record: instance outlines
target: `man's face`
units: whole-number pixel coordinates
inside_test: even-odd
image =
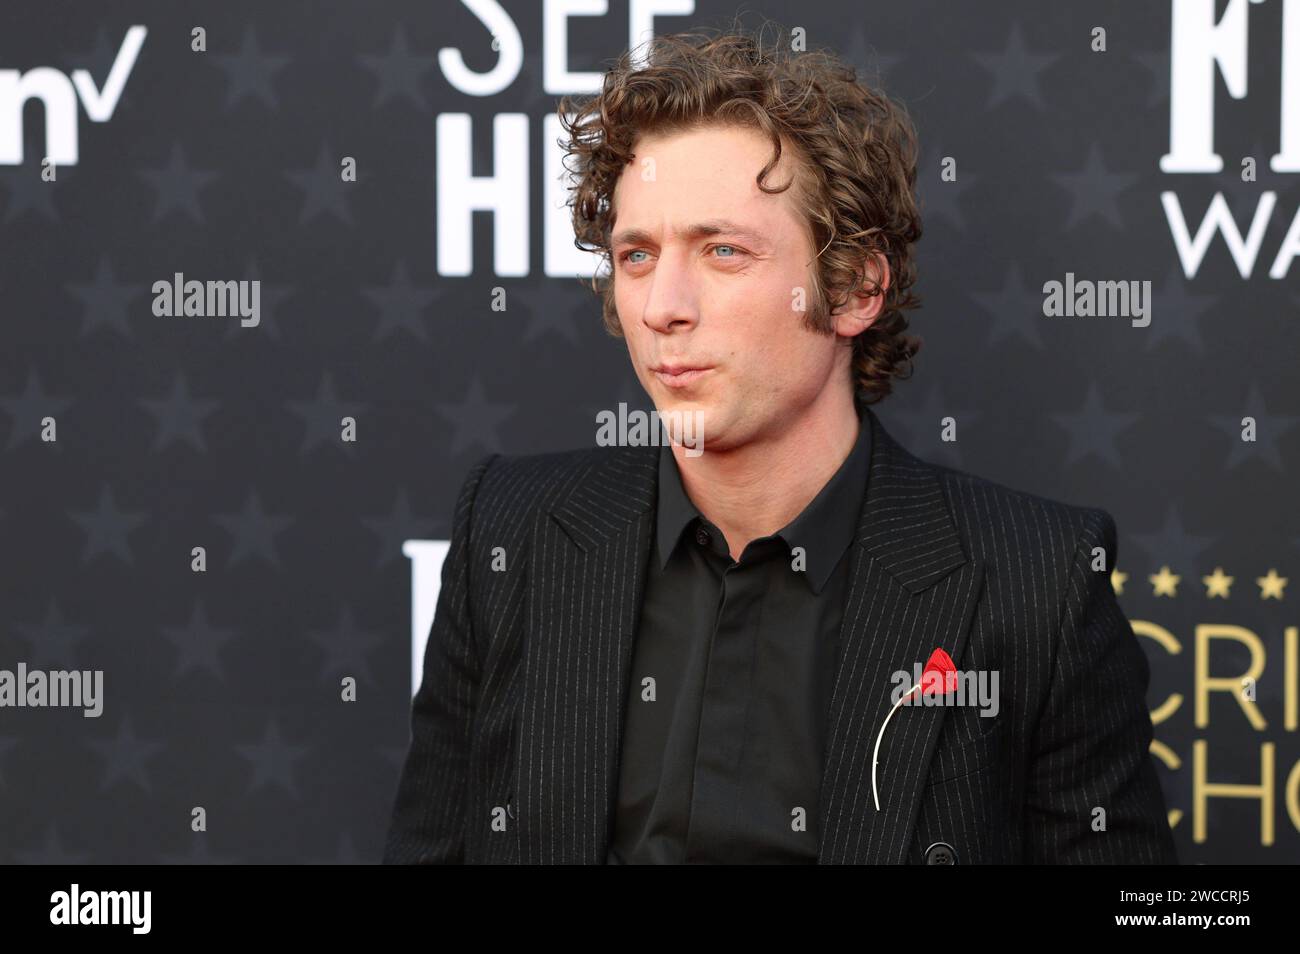
[[[813,248],[801,221],[796,188],[772,196],[759,190],[755,179],[772,154],[771,142],[753,129],[716,127],[661,136],[644,136],[636,143],[634,160],[625,169],[614,191],[615,222],[612,239],[615,303],[634,369],[661,414],[700,412],[706,450],[721,450],[780,435],[828,388],[848,389],[849,338],[816,333],[806,326],[806,309],[812,309]],[[765,181],[769,187],[784,185],[794,173],[789,149]],[[689,230],[705,225],[701,235]]]

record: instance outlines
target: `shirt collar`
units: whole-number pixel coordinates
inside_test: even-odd
[[[807,580],[814,592],[819,594],[857,532],[859,515],[870,469],[871,447],[871,422],[859,404],[859,434],[846,460],[802,512],[777,533],[790,548],[802,546]],[[685,492],[676,460],[668,443],[660,447],[658,467],[657,552],[660,568],[665,567],[683,532],[695,518],[705,520]]]
[[[659,565],[661,569],[665,567],[683,531],[697,517],[704,519],[685,492],[677,465],[669,443],[660,446],[658,466],[657,542]]]

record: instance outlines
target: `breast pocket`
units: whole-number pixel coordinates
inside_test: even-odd
[[[946,722],[928,772],[926,786],[931,787],[991,769],[998,764],[1002,754],[1003,733],[995,718],[985,719],[975,716],[975,726],[968,728],[958,727],[953,720]]]

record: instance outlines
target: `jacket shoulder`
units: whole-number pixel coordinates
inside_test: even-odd
[[[491,455],[479,462],[470,473],[479,473],[473,496],[473,520],[475,537],[485,530],[492,536],[514,535],[531,524],[538,514],[553,510],[573,496],[594,497],[598,505],[602,502],[612,508],[653,493],[656,458],[656,448],[624,447],[589,447],[585,448],[533,454]]]
[[[1021,489],[953,467],[927,462],[942,489],[960,535],[970,548],[989,554],[1010,550],[1031,550],[1038,560],[1050,554],[1062,554],[1067,560],[1087,537],[1107,549],[1110,567],[1114,565],[1116,528],[1113,516],[1103,507],[1068,502]]]
[[[655,461],[654,448],[618,447],[590,447],[534,454],[492,455],[478,491],[478,499],[489,498],[498,501],[504,497],[528,497],[534,505],[554,505],[585,482],[600,479],[619,472],[643,471]]]

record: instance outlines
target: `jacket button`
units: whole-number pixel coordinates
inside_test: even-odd
[[[708,545],[710,540],[710,535],[708,530],[703,527],[698,527],[696,531],[696,539],[698,544],[702,546]]]
[[[925,865],[957,865],[957,854],[951,845],[943,842],[937,842],[930,845],[925,851]]]
[[[513,792],[507,799],[506,809],[508,816],[513,819],[516,817],[513,802]]]

